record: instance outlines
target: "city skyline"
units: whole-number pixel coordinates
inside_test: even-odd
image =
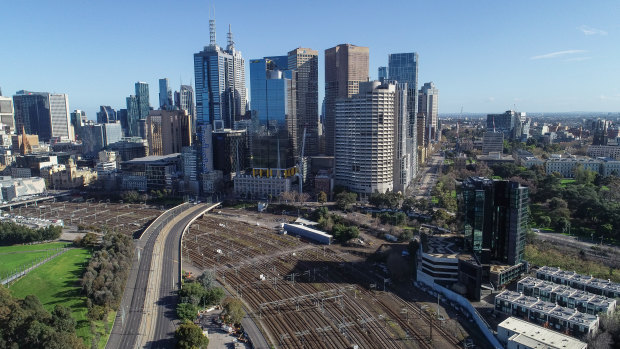
[[[526,112],[613,111],[620,109],[620,89],[612,84],[620,78],[614,65],[620,53],[614,39],[619,27],[614,18],[620,6],[617,2],[598,2],[593,6],[575,1],[563,2],[561,8],[555,3],[522,2],[507,4],[488,1],[468,3],[448,3],[406,2],[384,7],[391,19],[383,24],[373,3],[363,2],[333,4],[329,3],[296,4],[296,12],[303,13],[304,26],[296,25],[300,18],[276,15],[286,9],[286,2],[267,7],[253,3],[238,5],[219,1],[207,2],[188,1],[172,6],[165,2],[123,3],[123,12],[115,11],[114,3],[89,3],[86,8],[82,3],[68,1],[61,7],[42,2],[12,3],[0,28],[5,34],[20,33],[5,36],[5,44],[13,48],[11,55],[3,57],[3,74],[0,86],[5,97],[22,90],[69,94],[70,109],[86,110],[89,119],[94,119],[100,105],[109,105],[116,109],[122,108],[136,81],[146,81],[151,87],[150,105],[158,106],[157,83],[160,78],[168,78],[173,91],[193,80],[192,55],[209,44],[208,18],[215,18],[218,25],[218,45],[225,46],[228,24],[232,26],[236,46],[246,59],[287,52],[294,47],[307,47],[319,51],[319,101],[324,95],[324,50],[344,43],[369,47],[369,71],[371,80],[377,78],[377,67],[387,66],[389,53],[418,52],[420,61],[419,85],[433,80],[442,93],[440,113],[475,112],[498,112],[514,108]],[[162,26],[143,26],[137,16],[156,20],[183,18],[184,36]],[[347,10],[361,25],[345,26],[337,18]],[[101,17],[115,19],[119,26],[104,26]],[[56,15],[66,16],[70,21],[48,21]],[[261,21],[257,19],[278,17],[278,21]],[[277,41],[267,34],[278,32]],[[415,21],[406,19],[414,13]]]

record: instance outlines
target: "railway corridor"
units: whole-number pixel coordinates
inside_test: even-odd
[[[462,337],[455,331],[450,331],[449,326],[415,304],[407,302],[389,292],[378,291],[384,285],[346,259],[342,254],[332,248],[305,243],[291,236],[277,234],[272,230],[245,223],[232,221],[210,214],[193,223],[183,241],[183,258],[199,269],[214,269],[217,273],[217,280],[232,294],[242,299],[249,313],[276,348],[347,348],[357,344],[361,348],[462,348]]]

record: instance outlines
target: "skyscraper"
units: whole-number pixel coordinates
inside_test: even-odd
[[[351,191],[367,196],[375,192],[384,193],[389,190],[405,190],[410,179],[409,166],[404,150],[406,146],[407,92],[406,84],[382,83],[374,81],[359,83],[359,93],[349,98],[338,98],[335,104],[335,182]]]
[[[196,90],[196,125],[198,156],[198,172],[203,192],[213,187],[213,183],[209,183],[206,174],[213,170],[212,129],[233,128],[235,122],[245,115],[247,104],[244,61],[240,51],[236,50],[231,31],[229,26],[228,41],[226,50],[216,44],[216,35],[215,20],[210,20],[210,43],[201,52],[194,54],[194,66]]]
[[[240,52],[235,48],[230,29],[228,35],[228,45],[225,49],[216,44],[215,21],[210,19],[210,30],[211,38],[209,46],[204,47],[204,51],[194,54],[194,63],[196,91],[197,124],[203,124],[210,123],[214,129],[227,128],[233,128],[235,121],[240,119],[246,112],[246,94],[244,60]]]
[[[388,79],[388,68],[384,66],[380,66],[379,68],[378,66],[378,80],[382,82]]]
[[[15,112],[16,129],[21,129],[22,126],[27,134],[34,134],[38,135],[40,140],[47,142],[53,139],[66,140],[74,140],[74,134],[70,126],[69,113],[68,98],[66,94],[53,94],[42,92],[32,92],[21,90],[16,93],[13,97]]]
[[[73,129],[74,134],[81,139],[82,135],[81,133],[81,129],[84,124],[85,120],[87,120],[86,113],[83,111],[77,109],[70,113],[70,118],[71,126]]]
[[[524,256],[525,238],[528,221],[529,192],[527,187],[523,187],[517,182],[502,180],[494,180],[478,177],[471,177],[462,182],[462,202],[464,229],[466,249],[472,251],[478,258],[482,264],[488,264],[495,261],[505,264],[514,265],[521,263]]]
[[[135,82],[135,95],[137,99],[139,115],[139,119],[146,119],[149,114],[151,108],[149,98],[149,85],[144,82]]]
[[[194,93],[192,86],[188,85],[181,85],[178,94],[178,101],[175,101],[176,106],[180,109],[185,111],[189,114],[192,125],[192,130],[195,130],[196,126],[196,113]]]
[[[251,130],[252,141],[250,147],[252,157],[251,166],[255,168],[276,170],[274,175],[278,175],[281,170],[295,166],[295,159],[297,155],[297,141],[296,92],[296,71],[287,69],[288,65],[288,56],[276,56],[250,60],[250,67],[252,110],[253,117],[258,121],[258,125]]]
[[[15,126],[14,113],[13,102],[12,98],[8,97],[4,97],[0,95],[0,123],[10,128],[10,132],[15,133]]]
[[[407,126],[407,148],[406,153],[411,154],[410,173],[412,178],[416,176],[418,168],[417,149],[418,140],[417,135],[417,109],[418,63],[418,54],[414,52],[409,53],[400,53],[390,54],[388,58],[388,79],[402,83],[407,83]]]
[[[302,143],[302,138],[305,130],[306,134],[304,154],[308,156],[318,155],[319,151],[319,122],[318,99],[318,51],[307,48],[298,48],[288,52],[288,69],[297,71],[296,94],[297,134],[297,143],[300,147]]]
[[[135,95],[131,95],[126,98],[126,103],[127,107],[126,111],[127,115],[127,122],[126,135],[134,137],[140,136],[139,128],[139,124],[140,114],[137,97]]]
[[[175,110],[171,111],[165,110],[156,110],[151,111],[147,119],[147,137],[149,145],[149,155],[166,155],[176,153],[181,153],[183,147],[191,146],[191,125],[190,118],[185,110]]]
[[[160,109],[165,110],[171,110],[173,106],[172,95],[172,91],[169,86],[169,82],[167,78],[162,78],[164,79],[159,79],[159,105]]]
[[[438,91],[432,81],[424,84],[419,92],[418,105],[418,112],[423,112],[426,116],[426,127],[428,131],[428,135],[429,140],[438,140],[440,136],[438,128]]]
[[[337,98],[349,98],[359,92],[359,86],[360,82],[367,82],[369,78],[369,51],[368,47],[362,47],[349,44],[342,44],[325,50],[325,153],[328,155],[334,155],[335,136],[335,104]]]
[[[112,107],[108,106],[100,106],[100,110],[97,114],[97,123],[107,123],[116,122],[117,120],[117,113]]]

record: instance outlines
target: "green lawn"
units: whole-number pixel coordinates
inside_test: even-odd
[[[57,303],[70,307],[73,316],[77,322],[76,331],[78,336],[86,341],[87,347],[90,347],[91,341],[90,325],[87,316],[86,297],[82,295],[80,291],[79,280],[91,254],[87,249],[75,248],[34,270],[11,286],[10,290],[15,297],[22,298],[30,294],[36,295],[47,310],[51,311]],[[103,347],[107,338],[102,323],[97,323],[97,330],[102,334],[99,346]],[[110,314],[109,320],[113,321],[114,317]]]
[[[563,188],[564,187],[569,184],[573,184],[575,183],[575,179],[562,179],[560,180],[560,184]]]
[[[72,244],[64,242],[51,242],[49,243],[36,244],[28,245],[20,245],[4,246],[0,246],[0,254],[10,252],[29,251],[43,250],[61,248]]]
[[[54,250],[50,250],[46,251],[18,252],[0,254],[0,278],[3,278],[9,276],[9,274],[13,274],[16,270],[21,269],[25,266],[25,267],[29,267],[36,262],[41,260],[45,258],[49,255],[53,255],[56,251]]]

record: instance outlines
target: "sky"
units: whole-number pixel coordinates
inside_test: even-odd
[[[620,111],[620,1],[500,1],[494,0],[416,1],[339,1],[277,1],[117,0],[97,1],[72,0],[54,1],[32,0],[27,1],[7,1],[2,7],[0,34],[3,52],[0,56],[0,87],[4,95],[9,96],[20,90],[67,93],[71,110],[82,109],[93,120],[101,104],[125,109],[125,98],[134,92],[134,82],[141,81],[149,82],[151,105],[158,107],[158,79],[168,77],[173,91],[193,80],[193,55],[209,43],[209,18],[216,18],[218,44],[226,46],[227,25],[231,25],[235,43],[245,58],[249,90],[249,59],[285,54],[296,47],[309,47],[319,51],[319,91],[323,97],[324,50],[344,42],[370,48],[370,79],[377,79],[377,67],[387,64],[388,53],[413,52],[419,53],[419,85],[432,80],[439,90],[439,113],[476,113],[501,112],[510,109],[528,112],[556,112],[579,111],[615,112]]]

